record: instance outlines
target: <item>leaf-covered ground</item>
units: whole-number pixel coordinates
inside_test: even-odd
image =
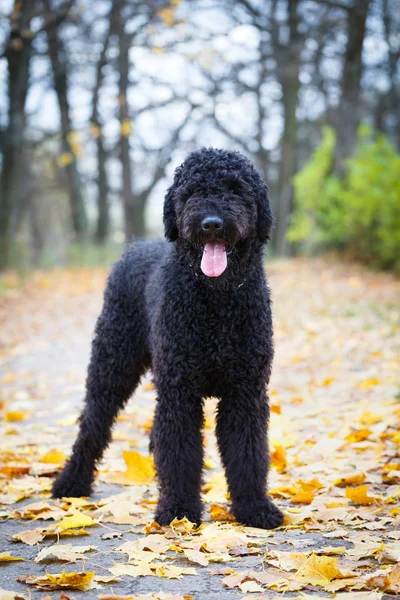
[[[105,272],[98,269],[38,273],[16,287],[13,278],[3,278],[0,299],[0,381],[1,385],[0,512],[0,588],[14,593],[0,592],[0,598],[94,598],[99,597],[228,599],[288,597],[303,598],[330,597],[367,600],[400,595],[400,405],[399,396],[400,346],[400,281],[337,263],[295,261],[271,263],[268,269],[274,300],[276,355],[270,390],[272,413],[270,428],[272,464],[269,486],[275,501],[286,513],[285,527],[271,532],[243,527],[232,521],[213,433],[214,401],[206,403],[205,522],[199,530],[184,520],[161,530],[152,517],[157,495],[152,463],[147,451],[155,397],[150,380],[145,380],[116,424],[113,441],[101,466],[95,495],[91,499],[56,501],[48,499],[53,475],[61,468],[77,430],[76,419],[81,404],[92,329],[101,304]]]

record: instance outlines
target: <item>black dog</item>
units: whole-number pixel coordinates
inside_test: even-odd
[[[256,527],[273,528],[282,524],[283,516],[266,495],[268,463],[267,426],[269,411],[266,388],[270,375],[273,352],[270,300],[263,267],[263,248],[269,238],[272,218],[266,186],[249,161],[239,153],[212,149],[204,149],[192,153],[176,171],[173,184],[167,192],[164,208],[165,241],[141,242],[130,246],[109,277],[102,313],[97,324],[88,374],[86,402],[72,456],[53,486],[54,497],[90,495],[96,465],[110,440],[113,422],[148,368],[152,368],[158,399],[151,439],[160,488],[156,519],[162,526],[184,516],[200,524],[202,508],[200,496],[203,459],[202,439],[203,399],[212,396],[219,397],[216,433],[230,491],[233,513],[239,522]]]

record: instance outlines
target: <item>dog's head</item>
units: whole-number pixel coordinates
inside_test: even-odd
[[[260,247],[268,241],[272,224],[272,216],[267,187],[258,173],[247,158],[237,152],[208,148],[204,148],[190,154],[184,163],[176,169],[173,184],[167,191],[164,206],[164,219],[165,235],[169,241],[180,241],[191,261],[198,262],[202,272],[208,277],[218,277],[243,256],[252,248]]]

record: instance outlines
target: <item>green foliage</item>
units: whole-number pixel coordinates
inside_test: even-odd
[[[353,156],[347,160],[345,174],[342,180],[332,173],[335,145],[335,132],[329,128],[324,129],[322,143],[312,156],[307,164],[294,178],[295,200],[295,208],[288,234],[288,240],[300,244],[302,249],[333,248],[346,249],[357,258],[379,268],[391,268],[400,270],[400,156],[385,136],[381,135],[374,136],[369,128],[365,126],[359,127],[357,147]]]
[[[81,244],[74,244],[68,248],[66,264],[70,266],[107,266],[118,260],[123,249],[123,244],[109,241],[107,244],[99,245],[89,243]]]

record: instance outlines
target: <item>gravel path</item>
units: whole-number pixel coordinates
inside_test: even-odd
[[[399,366],[400,284],[386,275],[378,275],[339,265],[321,262],[289,261],[272,264],[270,269],[274,300],[276,352],[275,366],[270,389],[273,409],[271,427],[273,463],[270,485],[272,489],[303,479],[321,481],[321,490],[315,489],[311,493],[326,499],[344,500],[343,488],[333,488],[333,481],[350,472],[364,472],[375,493],[386,494],[380,469],[384,461],[393,461],[388,448],[368,447],[367,440],[377,445],[390,423],[383,422],[395,413],[387,408],[399,392],[396,374]],[[152,500],[156,494],[154,484],[146,486],[143,514],[130,516],[134,525],[106,522],[86,530],[91,535],[61,538],[60,543],[95,546],[96,550],[74,564],[58,562],[33,562],[39,550],[54,542],[54,538],[31,546],[11,539],[22,531],[52,525],[55,521],[18,519],[12,511],[48,497],[51,468],[40,460],[51,449],[68,453],[76,432],[74,421],[82,402],[85,375],[94,323],[101,306],[105,273],[100,269],[36,274],[20,287],[12,288],[0,297],[0,400],[3,410],[1,453],[0,506],[0,552],[9,552],[25,561],[0,563],[0,588],[29,595],[35,600],[48,594],[16,581],[16,577],[86,570],[105,576],[114,562],[126,562],[126,555],[112,550],[124,542],[143,538],[143,525],[151,520]],[[192,596],[197,599],[236,599],[246,597],[245,591],[223,588],[222,577],[229,569],[262,571],[266,566],[262,558],[267,549],[295,552],[317,550],[326,545],[353,548],[352,534],[360,532],[348,518],[333,520],[314,520],[315,526],[302,524],[278,531],[259,545],[260,554],[240,557],[233,562],[213,563],[203,568],[175,554],[173,565],[196,568],[197,574],[177,580],[151,576],[137,577],[121,576],[118,582],[87,591],[64,590],[72,598],[95,598],[100,594],[145,594],[160,591]],[[148,432],[155,399],[147,378],[129,403],[116,428],[115,441],[110,448],[100,474],[93,502],[134,489],[113,482],[117,473],[124,473],[123,451],[147,454]],[[207,430],[207,473],[211,501],[221,506],[224,496],[219,477],[221,469],[210,424]],[[364,425],[372,433],[354,443],[364,444],[364,450],[350,446],[344,452],[332,432],[344,440],[360,415],[373,411],[383,415],[381,422]],[[291,491],[276,496],[280,506],[293,511],[320,510],[317,497],[310,506],[290,503]],[[378,528],[372,533],[382,538],[399,526],[398,518],[384,528]],[[333,597],[317,586],[307,585],[304,593]],[[344,527],[349,535],[327,539],[324,534]],[[279,595],[275,590],[266,589],[252,597],[270,598]],[[372,507],[362,506],[354,519],[371,523],[364,511]],[[211,401],[206,411],[211,424],[214,406]],[[103,539],[104,534],[111,532],[120,538]],[[22,491],[22,497],[16,504],[10,501]],[[52,598],[60,598],[60,591],[48,592]],[[289,592],[284,597],[298,597],[301,592]],[[393,478],[392,486],[398,486],[400,481]]]

